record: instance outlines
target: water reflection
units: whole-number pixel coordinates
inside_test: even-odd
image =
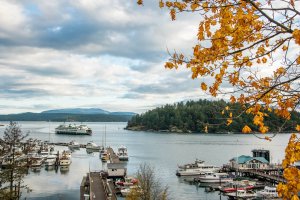
[[[70,166],[60,166],[60,173],[66,175],[64,174],[68,174],[70,168],[68,167]]]
[[[41,170],[42,167],[40,166],[38,167],[31,167],[31,171],[35,173],[40,174]]]
[[[164,185],[168,185],[172,199],[205,200],[217,200],[221,198],[217,192],[206,193],[204,188],[192,183],[193,177],[183,178],[179,178],[175,175],[178,163],[179,165],[192,162],[197,158],[218,166],[226,163],[233,157],[240,155],[250,155],[253,148],[262,148],[269,149],[271,153],[272,162],[278,162],[282,160],[284,155],[284,150],[289,138],[289,134],[279,135],[274,138],[271,142],[260,140],[251,135],[231,135],[187,134],[171,134],[144,132],[133,132],[122,129],[127,123],[87,123],[93,130],[93,136],[81,136],[59,135],[54,134],[54,130],[60,123],[50,122],[50,128],[51,134],[49,139],[49,122],[21,122],[22,128],[26,133],[27,129],[31,131],[30,137],[45,140],[52,142],[69,142],[73,140],[80,141],[79,143],[84,144],[92,140],[101,145],[104,132],[104,127],[106,124],[107,144],[115,149],[123,144],[128,148],[129,158],[127,166],[127,174],[134,175],[142,162],[148,162],[155,168],[155,172],[157,176]],[[67,200],[79,199],[79,189],[82,178],[87,172],[106,168],[106,164],[101,162],[98,152],[86,151],[86,149],[72,150],[72,162],[68,169],[48,168],[42,167],[39,171],[33,172],[30,168],[29,175],[25,177],[25,182],[33,191],[29,194],[24,194],[24,198],[31,199],[41,199],[43,198],[52,200],[62,199]],[[61,152],[69,147],[56,147],[55,149]],[[4,127],[0,127],[0,136],[3,136]],[[227,199],[225,196],[221,199]]]

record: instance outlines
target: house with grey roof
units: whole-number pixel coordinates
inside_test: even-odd
[[[107,168],[108,178],[123,178],[127,175],[126,174],[127,171],[125,166],[124,163],[107,163]]]
[[[267,160],[263,157],[255,157],[243,155],[241,156],[232,158],[229,163],[231,168],[240,169],[265,169],[269,168],[269,161]]]

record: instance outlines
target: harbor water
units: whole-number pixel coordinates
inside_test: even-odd
[[[216,134],[177,134],[134,131],[123,130],[127,123],[104,123],[100,122],[86,123],[93,131],[92,136],[56,135],[53,130],[62,123],[56,122],[20,122],[22,130],[29,133],[29,138],[33,138],[55,142],[68,142],[74,140],[81,144],[85,144],[91,140],[99,145],[104,144],[104,135],[106,135],[106,146],[110,146],[116,150],[119,146],[124,145],[128,148],[129,158],[127,165],[127,175],[134,175],[141,163],[147,163],[154,167],[155,171],[157,177],[163,185],[167,185],[172,199],[205,200],[210,200],[227,199],[226,197],[220,196],[218,192],[206,193],[203,188],[193,184],[181,177],[177,177],[175,173],[178,165],[194,162],[196,158],[204,161],[209,164],[220,166],[227,163],[232,158],[241,155],[251,155],[251,150],[257,148],[262,148],[270,150],[272,163],[280,163],[284,156],[284,151],[289,139],[290,134],[284,134],[278,135],[271,141],[262,140],[252,135],[242,134],[237,135],[229,134],[220,135]],[[83,176],[90,171],[98,171],[105,168],[99,157],[99,153],[89,153],[85,148],[72,152],[72,164],[68,167],[49,168],[31,169],[25,179],[25,184],[29,187],[28,192],[23,192],[22,198],[31,199],[57,199],[70,200],[79,199],[80,193],[79,189]],[[5,127],[0,127],[0,135],[2,138]],[[56,150],[62,151],[67,147],[56,147]]]

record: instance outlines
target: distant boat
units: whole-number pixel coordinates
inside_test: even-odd
[[[61,125],[60,125],[56,128],[55,129],[55,133],[57,134],[61,134],[78,135],[91,135],[93,130],[86,125],[80,124],[82,125],[71,124],[67,125],[63,124]]]
[[[182,166],[178,166],[179,169],[176,171],[176,175],[179,176],[195,176],[200,175],[207,172],[216,172],[220,170],[220,168],[213,165],[207,165],[203,163],[205,162],[197,159],[196,159],[195,163],[187,164],[186,164]]]
[[[273,187],[265,186],[264,190],[260,191],[257,192],[257,195],[258,197],[267,198],[265,199],[270,198],[277,198],[279,197],[277,191],[276,187]]]
[[[256,197],[257,197],[257,195],[254,191],[250,190],[236,190],[238,191],[224,194],[226,197],[227,195],[229,199],[252,199]]]
[[[72,149],[76,149],[80,148],[80,144],[73,140],[74,141],[71,141],[68,146],[68,147]]]
[[[100,148],[102,148],[93,142],[91,141],[87,143],[86,148],[86,149],[93,150],[100,150]]]
[[[49,155],[46,159],[45,164],[46,168],[48,166],[52,166],[55,165],[56,159],[56,155]]]
[[[231,182],[233,181],[232,177],[231,179],[227,173],[217,173],[211,172],[207,172],[205,173],[204,174],[199,176],[200,177],[193,179],[196,181],[203,183],[224,183]]]
[[[124,146],[122,146],[118,148],[118,153],[117,154],[118,156],[120,161],[128,161],[128,157],[127,148]]]

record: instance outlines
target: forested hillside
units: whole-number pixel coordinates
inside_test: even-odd
[[[189,101],[185,103],[182,102],[171,105],[167,105],[148,111],[145,113],[135,116],[128,122],[127,129],[134,130],[151,130],[156,131],[179,132],[205,132],[206,125],[209,133],[226,133],[230,132],[235,133],[240,133],[243,127],[247,124],[253,130],[257,130],[257,128],[252,122],[254,116],[243,114],[237,118],[228,126],[227,126],[226,122],[231,112],[234,117],[241,113],[242,108],[240,104],[235,104],[227,103],[223,100],[217,101],[200,100],[198,101]],[[280,126],[284,123],[283,119],[278,117],[270,111],[265,118],[265,123],[269,128],[270,132],[276,132]],[[291,120],[286,123],[283,129],[284,132],[293,131],[297,123],[299,124],[300,120],[300,113],[292,112]],[[228,110],[223,110],[227,106],[231,108]]]

